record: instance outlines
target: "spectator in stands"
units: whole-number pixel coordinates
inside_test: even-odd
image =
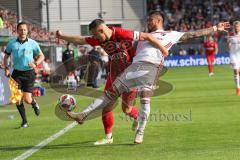
[[[87,66],[88,65],[82,65],[84,66],[80,66],[79,71],[80,72],[79,75],[80,80],[82,80],[83,79],[86,72]],[[81,46],[79,49],[78,56],[80,56],[78,57],[83,56],[88,54],[87,49],[86,47]]]
[[[5,50],[3,46],[2,45],[0,52],[0,68],[4,67],[3,66],[4,53],[4,49]]]
[[[179,53],[180,56],[186,56],[187,55],[187,51],[183,48],[180,48]]]
[[[188,50],[188,55],[195,55],[195,51],[193,47],[190,47]]]
[[[239,1],[234,1],[233,4],[230,2],[226,0],[221,0],[207,1],[209,0],[196,1],[184,0],[186,1],[178,0],[167,0],[169,1],[163,0],[148,0],[147,3],[147,8],[148,12],[155,10],[164,12],[166,16],[166,24],[168,24],[168,29],[172,30],[183,31],[188,31],[192,29],[194,30],[204,28],[211,27],[212,25],[213,24],[208,22],[218,23],[221,19],[225,19],[229,20],[238,17],[238,16],[240,12],[239,5]]]
[[[1,17],[3,22],[3,28],[4,28],[8,29],[10,34],[13,36],[17,36],[16,26],[17,22],[17,16],[15,12],[5,9],[1,9],[0,7],[0,29],[1,27]],[[48,42],[50,41],[55,43],[55,37],[54,40],[52,35],[54,35],[53,33],[47,32],[46,28],[42,28],[41,26],[30,23],[29,24],[29,37],[39,41]],[[61,42],[62,45],[63,43],[63,41],[59,41]]]
[[[67,86],[68,91],[69,90],[73,90],[76,91],[77,89],[78,83],[78,79],[76,75],[75,76],[75,72],[69,72],[67,78],[66,79],[68,88]]]
[[[0,15],[0,29],[4,28],[4,22],[1,12]]]
[[[66,48],[63,52],[62,57],[62,61],[65,67],[67,75],[71,72],[74,71],[74,53],[73,48],[71,44],[71,43],[68,42]]]
[[[44,62],[43,60],[42,67],[42,81],[45,82],[49,82],[50,80],[51,69],[50,65],[50,61],[47,57]]]
[[[88,73],[87,86],[92,86],[94,88],[98,88],[97,83],[97,78],[99,71],[101,59],[100,54],[97,50],[98,47],[95,46],[89,53],[90,57],[89,59],[90,61],[90,65],[88,69]]]
[[[107,79],[105,78],[107,78],[108,70],[108,63],[109,59],[108,55],[104,50],[104,49],[99,46],[98,48],[97,46],[97,50],[101,56],[101,65],[102,73],[101,78]]]

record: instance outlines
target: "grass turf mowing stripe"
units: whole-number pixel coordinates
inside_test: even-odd
[[[55,134],[44,140],[35,146],[25,152],[19,156],[13,159],[16,160],[23,160],[31,156],[31,155],[39,150],[45,146],[49,143],[53,141],[64,134],[71,129],[77,125],[77,124],[78,123],[74,122],[72,123]]]

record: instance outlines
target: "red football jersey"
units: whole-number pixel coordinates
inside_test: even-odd
[[[113,32],[111,38],[107,41],[102,43],[97,39],[93,37],[86,37],[85,40],[89,45],[95,46],[100,45],[105,51],[109,56],[109,67],[111,79],[113,82],[117,76],[124,71],[124,69],[128,67],[130,64],[135,54],[133,47],[133,40],[138,40],[136,39],[140,36],[133,31],[127,30],[121,28],[115,27],[109,27]]]
[[[210,55],[214,54],[217,48],[218,47],[216,42],[212,41],[206,41],[204,44],[204,46],[206,50],[206,55]]]

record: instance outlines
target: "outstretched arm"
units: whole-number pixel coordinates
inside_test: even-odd
[[[82,45],[87,44],[84,37],[80,36],[75,36],[63,34],[61,31],[57,30],[56,32],[56,36],[57,38],[65,40],[72,43]]]
[[[215,26],[208,28],[195,31],[187,32],[181,37],[179,41],[185,41],[190,39],[199,37],[204,36],[206,36],[212,34],[214,32],[219,31],[223,31],[228,32],[225,29],[229,28],[230,26],[229,22],[222,22],[220,23],[216,26]]]

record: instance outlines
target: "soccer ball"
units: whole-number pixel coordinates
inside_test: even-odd
[[[75,109],[76,105],[76,100],[73,96],[68,94],[66,94],[62,95],[59,99],[59,106],[63,109],[67,111],[73,111]]]

